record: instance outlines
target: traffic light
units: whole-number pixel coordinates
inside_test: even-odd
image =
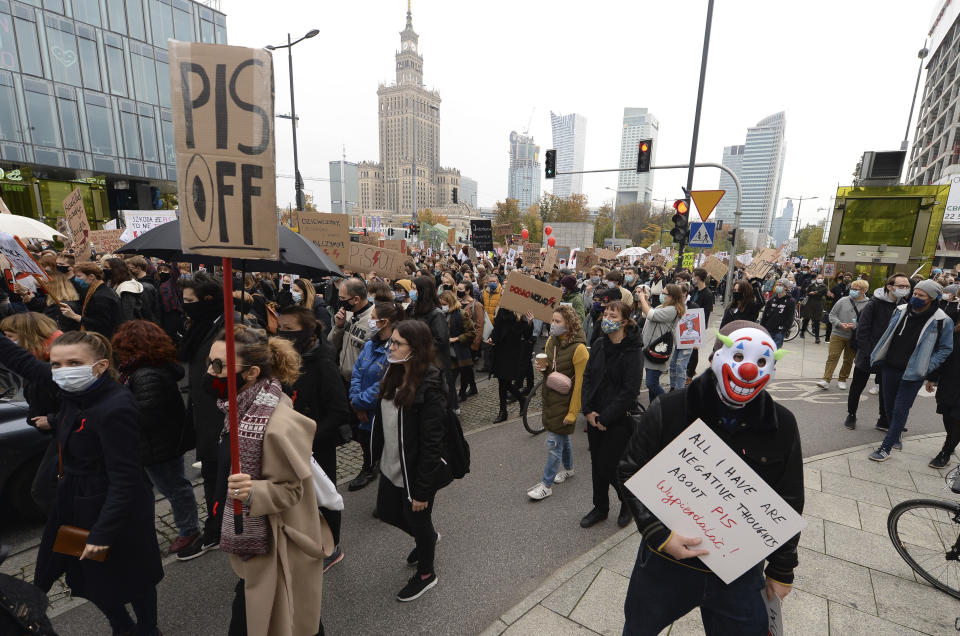
[[[458,188],[454,187],[452,189],[452,203],[454,204],[458,204]]]
[[[545,161],[545,178],[550,179],[554,179],[556,175],[556,149],[546,150]]]
[[[685,243],[689,235],[688,213],[689,209],[686,201],[682,199],[677,199],[673,205],[675,213],[671,219],[674,225],[670,232],[673,239],[678,243]]]
[[[735,228],[728,230],[727,235],[729,241],[731,245],[731,249],[735,249],[736,234],[737,230]]]
[[[651,163],[652,145],[652,139],[639,140],[637,165],[636,172],[638,173],[649,172]]]

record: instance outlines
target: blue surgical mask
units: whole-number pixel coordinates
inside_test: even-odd
[[[75,276],[74,279],[77,283],[79,285],[83,288],[86,289],[89,287],[89,283],[82,277],[78,276]]]
[[[488,283],[488,289],[489,289],[491,293],[496,292],[498,286],[496,282],[492,282]]]
[[[291,290],[291,295],[294,302],[294,303],[298,303],[302,301],[303,297],[303,293],[297,290]]]
[[[920,309],[924,307],[927,303],[923,300],[915,296],[911,296],[909,302],[909,306],[914,309]]]
[[[850,297],[854,299],[858,298],[860,294],[859,290],[855,289],[850,289],[848,293]]]
[[[629,275],[625,276],[624,281],[626,285],[630,285],[634,282],[635,278],[633,275]]]
[[[416,289],[411,289],[409,293],[409,297],[411,301],[416,301],[418,296],[417,291]]]
[[[612,320],[607,318],[603,318],[601,322],[601,329],[605,334],[609,334],[617,331],[622,327],[622,322]]]
[[[663,304],[665,301],[666,297],[664,293],[660,293],[659,296],[659,300],[660,304]]]
[[[785,287],[777,285],[779,286],[775,286],[774,290],[777,295],[778,293],[778,295],[784,292],[784,288]]]

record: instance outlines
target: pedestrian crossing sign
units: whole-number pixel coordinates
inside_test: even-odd
[[[712,221],[708,222],[699,222],[691,221],[690,226],[690,237],[688,245],[693,248],[709,248],[713,247],[716,223]]]

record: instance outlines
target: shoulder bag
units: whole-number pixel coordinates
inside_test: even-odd
[[[70,525],[62,525],[58,528],[52,551],[79,558],[85,549],[90,531],[85,529]],[[109,549],[87,557],[92,560],[103,562],[109,554]],[[63,478],[62,449],[58,446],[58,480]]]
[[[573,385],[573,380],[566,375],[557,371],[556,355],[557,351],[558,343],[555,343],[553,354],[553,371],[547,377],[545,381],[546,386],[552,390],[560,394],[565,395],[569,394]]]
[[[669,361],[673,351],[674,345],[673,332],[675,328],[671,327],[661,335],[643,348],[643,353],[647,360],[653,363],[659,364]]]

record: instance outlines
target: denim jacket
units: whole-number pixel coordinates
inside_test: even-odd
[[[365,343],[354,365],[350,384],[349,397],[351,405],[356,410],[369,411],[371,415],[377,406],[381,380],[388,365],[387,361],[388,347],[386,341],[380,341],[374,338]],[[370,423],[364,423],[359,427],[363,430],[370,430]]]
[[[903,379],[910,381],[922,380],[945,361],[953,349],[953,320],[941,309],[937,309],[924,326],[916,347],[909,359],[908,365],[903,374]],[[884,360],[893,334],[905,318],[908,305],[904,303],[895,309],[886,329],[874,349],[870,357],[871,367]]]

